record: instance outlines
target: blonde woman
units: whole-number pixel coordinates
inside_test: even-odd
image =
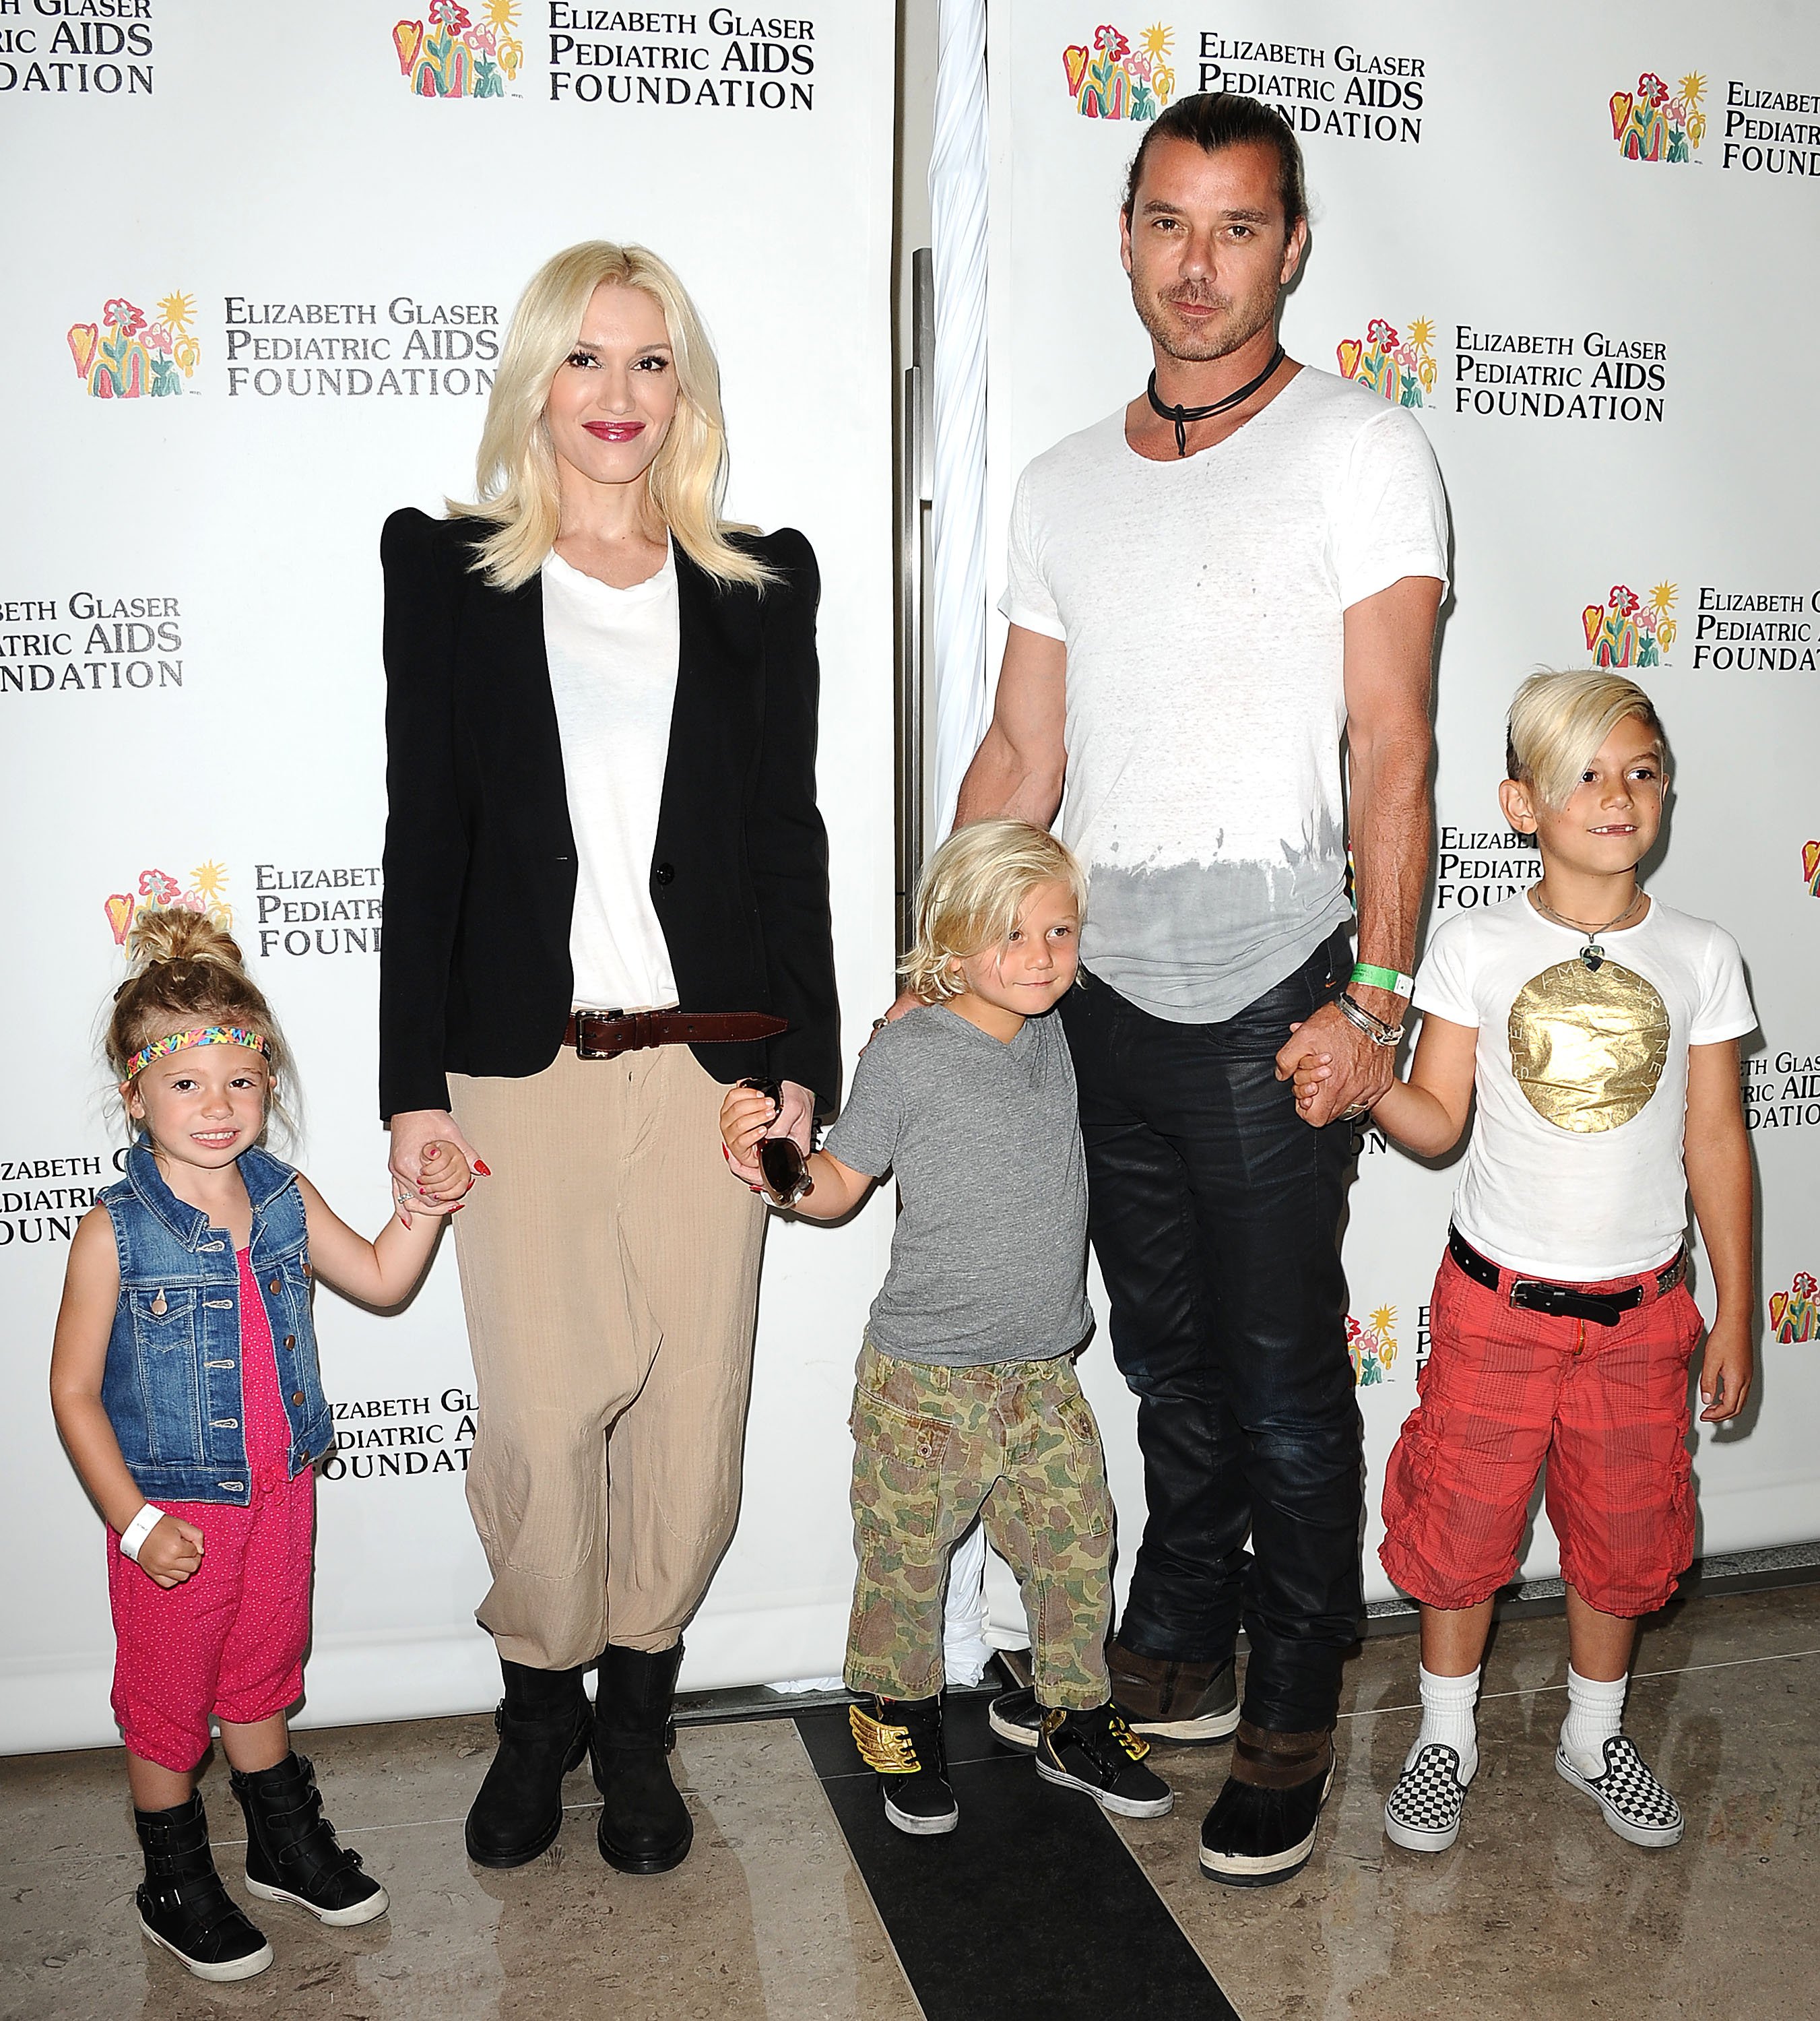
[[[504,1681],[498,1750],[466,1822],[470,1857],[494,1867],[533,1859],[560,1830],[562,1777],[588,1751],[602,1798],[600,1852],[622,1871],[662,1872],[686,1856],[692,1826],[664,1758],[682,1633],[732,1532],[737,1506],[764,1209],[753,1193],[727,1185],[715,1123],[725,1083],[755,1076],[781,1084],[777,1131],[807,1147],[813,1114],[835,1100],[839,1067],[824,833],[815,802],[817,567],[809,543],[793,530],[764,536],[720,517],[726,455],[715,358],[677,276],[648,250],[589,242],[557,255],[531,279],[508,331],[479,449],[478,497],[439,520],[402,510],[384,530],[389,802],[380,1000],[380,1098],[401,1203],[424,1183],[426,1146],[455,1142],[486,1177],[458,1220],[458,1257],[480,1408],[466,1492],[493,1578],[477,1619],[495,1637]],[[592,1713],[582,1681],[599,1667]]]

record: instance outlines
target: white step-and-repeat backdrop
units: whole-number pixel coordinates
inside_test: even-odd
[[[0,223],[10,479],[0,577],[0,734],[9,884],[0,1054],[8,1064],[0,1159],[0,1525],[14,1539],[0,1676],[0,1751],[111,1741],[104,1535],[56,1440],[45,1374],[69,1236],[122,1144],[93,1036],[136,905],[183,902],[231,922],[300,1056],[306,1128],[298,1159],[345,1216],[377,1229],[389,1205],[374,1094],[377,952],[384,928],[380,526],[392,508],[467,493],[493,361],[519,289],[544,257],[586,236],[646,242],[675,265],[703,311],[722,357],[738,518],[803,529],[822,563],[823,780],[849,1054],[890,992],[892,848],[890,257],[894,9],[864,0],[784,18],[703,3],[666,13],[510,0],[318,0],[303,11],[212,0],[0,0],[0,126],[12,193]],[[309,1722],[476,1708],[497,1695],[491,1642],[471,1620],[486,1579],[463,1499],[472,1379],[450,1246],[403,1316],[375,1318],[325,1293],[318,1324],[342,1444],[323,1480]],[[883,1200],[846,1229],[777,1226],[768,1246],[743,1520],[690,1644],[686,1686],[824,1673],[839,1666],[851,1575],[845,1418],[858,1331],[886,1262],[891,1205]]]
[[[1435,919],[1521,891],[1539,871],[1532,848],[1502,827],[1502,714],[1518,679],[1538,665],[1631,668],[1662,708],[1676,766],[1672,815],[1650,884],[1673,905],[1721,921],[1742,942],[1762,1025],[1745,1063],[1745,1091],[1761,1189],[1761,1384],[1742,1423],[1699,1441],[1700,1549],[1721,1551],[1820,1537],[1820,547],[1810,492],[1820,452],[1820,410],[1805,363],[1820,306],[1820,16],[1791,0],[1724,9],[1684,0],[1463,8],[1447,0],[1094,9],[1046,0],[1003,0],[992,9],[991,562],[996,595],[1012,482],[1032,456],[1141,393],[1151,358],[1118,262],[1118,203],[1144,122],[1185,93],[1227,89],[1265,97],[1293,122],[1305,152],[1312,209],[1312,249],[1283,325],[1290,355],[1407,407],[1429,431],[1452,503],[1457,560],[1440,663]],[[1390,1593],[1377,1562],[1378,1482],[1427,1349],[1426,1309],[1454,1182],[1371,1138],[1353,1192],[1345,1248],[1370,1471],[1367,1593]],[[1083,1369],[1107,1436],[1127,1539],[1143,1520],[1132,1409],[1101,1336]],[[1556,1571],[1556,1543],[1541,1517],[1523,1569],[1530,1578]]]

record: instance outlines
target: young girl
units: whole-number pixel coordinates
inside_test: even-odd
[[[1637,1619],[1664,1604],[1693,1553],[1687,1367],[1703,1325],[1686,1283],[1686,1199],[1691,1192],[1717,1298],[1700,1370],[1703,1422],[1735,1418],[1751,1382],[1752,1183],[1736,1042],[1756,1025],[1737,946],[1724,931],[1644,895],[1636,869],[1658,838],[1666,781],[1662,730],[1648,696],[1619,673],[1538,673],[1521,686],[1511,712],[1502,809],[1512,828],[1538,839],[1544,875],[1528,894],[1452,918],[1433,935],[1414,996],[1425,1019],[1408,1084],[1393,1083],[1373,1112],[1387,1133],[1426,1156],[1450,1150],[1478,1109],[1431,1308],[1432,1353],[1386,1474],[1383,1566],[1421,1604],[1421,1730],[1385,1811],[1387,1836],[1409,1850],[1438,1852],[1454,1843],[1478,1758],[1473,1709],[1494,1593],[1514,1575],[1531,1490],[1546,1461],[1546,1502],[1567,1589],[1568,1709],[1555,1761],[1562,1778],[1597,1802],[1611,1830],[1638,1846],[1666,1847],[1682,1837],[1683,1815],[1621,1724]],[[1294,1078],[1305,1104],[1326,1074],[1321,1059],[1305,1057]]]
[[[78,1473],[111,1531],[108,1584],[118,1650],[111,1704],[122,1728],[146,1877],[136,1897],[144,1932],[202,1979],[243,1979],[271,1964],[271,1947],[228,1895],[213,1866],[196,1773],[216,1717],[247,1826],[246,1884],[256,1896],[298,1904],[331,1925],[362,1924],[385,1912],[388,1899],[324,1819],[310,1761],[292,1752],[285,1713],[300,1695],[311,1579],[314,1466],[334,1443],[317,1367],[311,1306],[313,1273],[371,1306],[396,1305],[420,1280],[444,1214],[470,1183],[464,1160],[445,1146],[421,1197],[410,1199],[372,1244],[340,1222],[304,1177],[260,1148],[271,1098],[290,1069],[282,1038],[234,941],[196,912],[142,912],[132,936],[133,974],[116,996],[106,1043],[129,1117],[141,1128],[120,1181],[82,1221],[72,1244],[52,1357],[51,1396],[57,1425]]]
[[[730,1154],[763,1170],[775,1201],[824,1221],[846,1216],[889,1170],[901,1196],[889,1276],[873,1307],[857,1375],[852,1499],[859,1563],[844,1677],[860,1699],[849,1713],[861,1757],[879,1776],[887,1819],[909,1834],[945,1833],[959,1823],[941,1742],[942,1598],[950,1550],[977,1515],[1017,1574],[1030,1626],[1037,1701],[1044,1710],[1036,1771],[1125,1816],[1161,1815],[1174,1797],[1112,1704],[1104,1648],[1110,1615],[1111,1511],[1097,1430],[1071,1357],[1093,1324],[1085,1295],[1086,1183],[1071,1057],[1053,1008],[1075,980],[1084,879],[1070,853],[1046,832],[1010,819],[961,828],[930,859],[918,894],[918,938],[905,971],[924,1004],[877,1032],[861,1057],[843,1114],[799,1175],[783,1171],[795,1149],[766,1135],[777,1106],[766,1090],[736,1087],[723,1105],[722,1131]]]

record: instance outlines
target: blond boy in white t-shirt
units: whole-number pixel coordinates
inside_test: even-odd
[[[1739,1086],[1738,1040],[1756,1025],[1736,943],[1719,927],[1666,908],[1639,889],[1636,868],[1657,839],[1666,782],[1662,729],[1647,695],[1614,671],[1536,674],[1514,701],[1502,805],[1511,828],[1538,839],[1544,876],[1527,895],[1453,918],[1433,936],[1414,991],[1424,1021],[1408,1083],[1394,1082],[1372,1112],[1386,1133],[1425,1156],[1451,1150],[1479,1105],[1431,1309],[1432,1352],[1386,1474],[1381,1563],[1421,1604],[1422,1728],[1385,1808],[1386,1834],[1406,1849],[1437,1852],[1454,1844],[1478,1758],[1473,1707],[1494,1593],[1514,1575],[1531,1493],[1545,1461],[1547,1510],[1560,1542],[1569,1626],[1569,1709],[1555,1760],[1561,1777],[1598,1801],[1611,1829],[1636,1845],[1665,1848],[1682,1837],[1683,1815],[1621,1724],[1637,1619],[1664,1604],[1691,1558],[1694,1534],[1686,1366],[1704,1335],[1702,1422],[1734,1419],[1752,1381],[1752,1177]],[[1685,1200],[1691,1191],[1718,1301],[1706,1329],[1686,1284]],[[1295,1071],[1298,1101],[1311,1101],[1327,1071],[1312,1054]]]

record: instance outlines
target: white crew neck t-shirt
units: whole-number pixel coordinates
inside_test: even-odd
[[[1637,925],[1597,937],[1606,958],[1596,974],[1578,959],[1588,935],[1549,922],[1522,896],[1451,917],[1433,934],[1416,981],[1415,1008],[1476,1031],[1476,1119],[1453,1209],[1454,1222],[1472,1247],[1507,1269],[1547,1280],[1587,1284],[1643,1273],[1667,1263],[1684,1241],[1687,1215],[1684,1154],[1689,1047],[1742,1037],[1757,1025],[1736,942],[1719,927],[1652,901]]]
[[[679,622],[674,547],[660,570],[644,583],[618,589],[577,570],[552,552],[542,567],[544,642],[560,737],[569,810],[577,852],[577,882],[570,934],[574,1007],[592,1009],[639,1009],[675,1006],[677,987],[649,885],[668,748],[678,672]]]
[[[1059,831],[1083,861],[1092,884],[1081,954],[1093,972],[1152,1015],[1179,1023],[1223,1021],[1284,979],[1350,914],[1341,766],[1344,610],[1408,575],[1447,578],[1447,516],[1440,476],[1423,428],[1410,414],[1333,375],[1305,367],[1264,410],[1224,442],[1185,459],[1151,462],[1127,443],[1123,409],[1036,458],[1019,480],[1011,515],[1007,586],[999,607],[1014,625],[1066,642],[1066,775]]]

